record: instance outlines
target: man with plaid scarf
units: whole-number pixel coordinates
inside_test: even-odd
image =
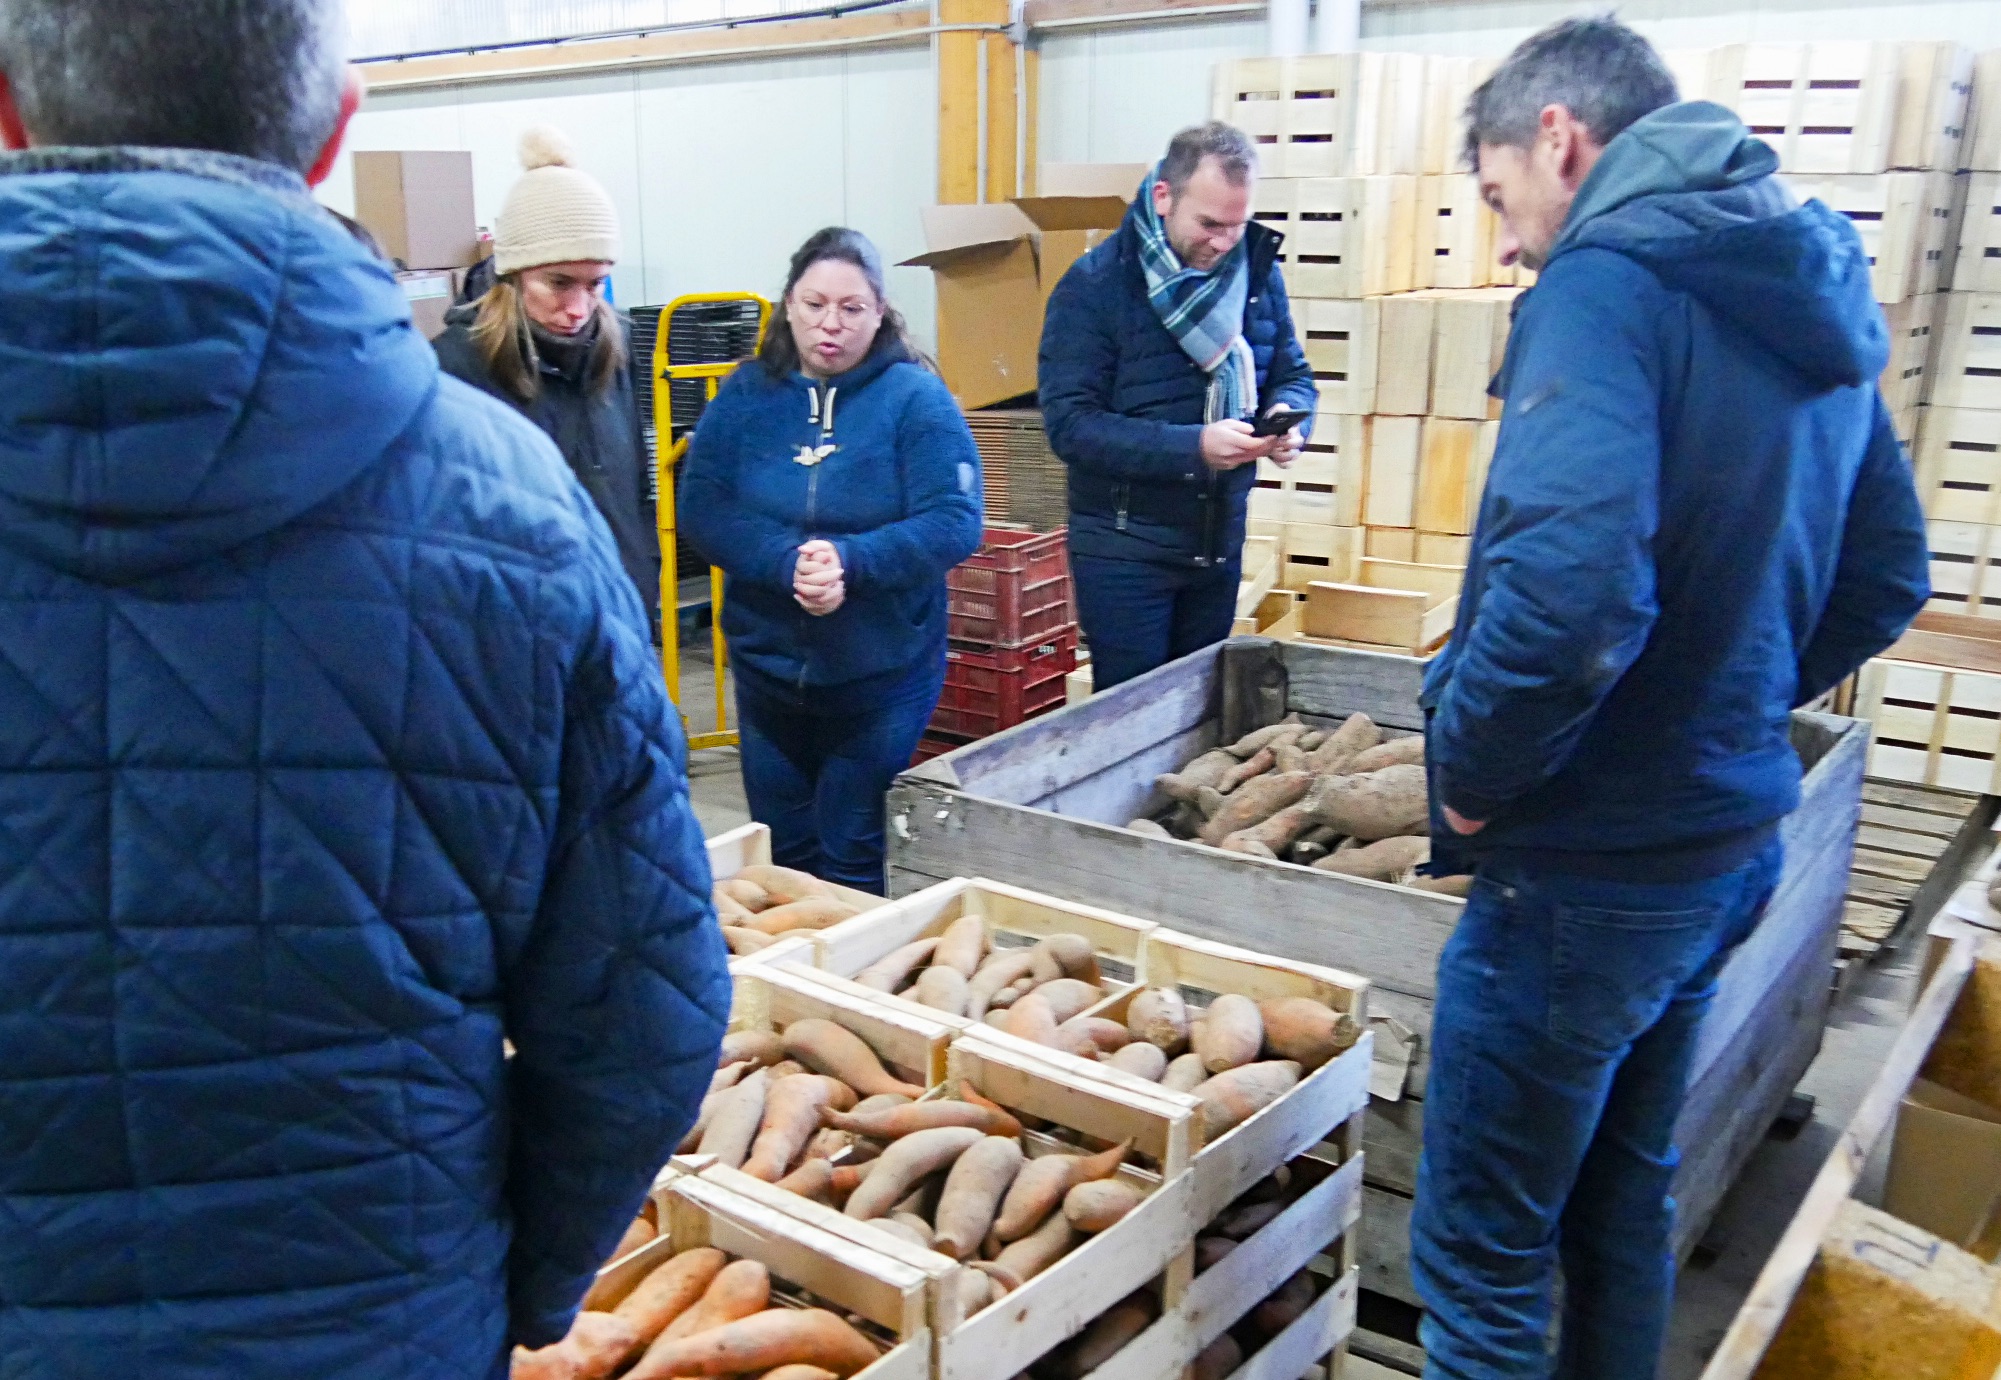
[[[1309,428],[1317,391],[1295,332],[1277,262],[1281,235],[1251,221],[1256,161],[1250,138],[1230,125],[1211,123],[1182,130],[1142,184],[1122,227],[1068,270],[1049,301],[1040,353],[1040,397],[1051,445],[1068,467],[1071,557],[1079,616],[1101,690],[1227,637],[1233,622],[1249,493],[1263,458],[1283,468],[1298,456]],[[1282,411],[1304,411],[1309,422],[1269,437],[1254,435],[1257,420]]]

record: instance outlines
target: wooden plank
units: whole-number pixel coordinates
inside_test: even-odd
[[[1362,1191],[1362,1219],[1358,1234],[1361,1256],[1361,1287],[1422,1308],[1425,1301],[1418,1295],[1410,1270],[1410,1222],[1413,1198],[1364,1183]]]
[[[1366,713],[1380,725],[1416,731],[1424,728],[1423,714],[1416,708],[1424,671],[1424,662],[1407,654],[1347,653],[1334,656],[1302,647],[1285,653],[1290,679],[1288,709],[1323,718],[1343,718],[1354,712]]]
[[[1414,526],[1425,531],[1463,535],[1470,534],[1480,495],[1474,485],[1480,436],[1480,422],[1431,417],[1424,422],[1418,484],[1413,511]]]
[[[1376,403],[1377,413],[1421,418],[1429,409],[1432,353],[1437,316],[1437,300],[1413,293],[1384,297],[1381,307]],[[1385,525],[1411,525],[1407,523],[1389,523]]]
[[[1870,848],[1858,847],[1855,851],[1853,869],[1856,873],[1889,882],[1906,884],[1912,893],[1929,875],[1932,869],[1930,861]]]
[[[1322,1358],[1351,1334],[1354,1326],[1360,1271],[1351,1268],[1296,1320],[1231,1375],[1230,1380],[1298,1380],[1314,1362]],[[1330,1380],[1365,1380],[1360,1372],[1342,1368],[1330,1372]]]
[[[1904,808],[1865,802],[1861,808],[1861,822],[1914,833],[1926,834],[1950,841],[1958,832],[1961,821],[1951,817]]]
[[[1264,7],[1256,0],[1029,0],[1024,8],[1024,21],[1031,31],[1116,23],[1157,17],[1171,19],[1177,16],[1194,17],[1260,10]]]
[[[1879,946],[1893,934],[1902,920],[1904,911],[1869,903],[1852,901],[1843,906],[1842,929],[1845,935],[1853,935],[1874,947]]]
[[[1424,614],[1437,600],[1422,591],[1385,589],[1317,580],[1308,584],[1302,622],[1303,633],[1311,637],[1350,639],[1415,650],[1421,645]]]
[[[1849,893],[1854,899],[1878,905],[1900,909],[1907,905],[1911,897],[1915,892],[1915,888],[1903,882],[1891,881],[1867,875],[1857,875],[1851,879]]]
[[[996,204],[1027,193],[1019,184],[1020,116],[1018,105],[1020,98],[1015,44],[1005,32],[981,34],[986,92],[984,127],[985,167],[984,201]],[[985,0],[983,17],[989,22],[1005,25],[1010,18],[1008,0]]]
[[[1221,655],[1221,719],[1219,740],[1231,744],[1258,728],[1277,723],[1286,713],[1288,673],[1280,644],[1263,638],[1232,639],[1225,643]]]
[[[1857,842],[1858,848],[1865,848],[1909,858],[1916,858],[1934,862],[1951,847],[1950,842],[1935,835],[1925,834],[1921,835],[1872,825],[1862,825],[1858,833]]]
[[[1456,566],[1422,564],[1412,561],[1375,558],[1365,558],[1361,564],[1361,584],[1372,588],[1419,592],[1427,595],[1432,604],[1459,594],[1464,576],[1463,570]]]
[[[1415,485],[1420,461],[1421,417],[1377,415],[1364,419],[1364,427],[1367,475],[1362,517],[1372,527],[1413,528]],[[1384,390],[1383,378],[1379,374],[1378,394]]]
[[[1980,795],[1934,787],[1906,785],[1869,778],[1864,781],[1862,796],[1864,803],[1890,806],[1964,819],[1978,807],[1982,799]]]
[[[1218,743],[1213,719],[1198,725],[1029,804],[1065,816],[1122,826],[1166,803],[1153,784],[1157,776],[1175,771]]]
[[[974,32],[944,32],[935,36],[938,102],[937,119],[937,200],[941,205],[973,204],[981,200],[982,109],[980,72],[981,34]],[[987,0],[936,0],[939,23],[947,26],[986,23]]]

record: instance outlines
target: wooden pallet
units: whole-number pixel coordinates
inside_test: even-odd
[[[1891,940],[1911,927],[1925,925],[1949,895],[1972,850],[1980,845],[2001,801],[1976,794],[1872,779],[1863,784],[1861,820],[1842,923],[1840,954],[1842,977],[1873,960]]]

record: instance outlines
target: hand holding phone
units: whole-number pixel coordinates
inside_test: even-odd
[[[1255,419],[1252,425],[1252,435],[1261,438],[1282,437],[1308,420],[1312,414],[1309,410],[1276,408]]]

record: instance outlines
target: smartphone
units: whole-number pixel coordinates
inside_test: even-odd
[[[1313,416],[1312,411],[1300,409],[1278,409],[1253,420],[1252,434],[1257,437],[1266,438],[1284,435]]]

